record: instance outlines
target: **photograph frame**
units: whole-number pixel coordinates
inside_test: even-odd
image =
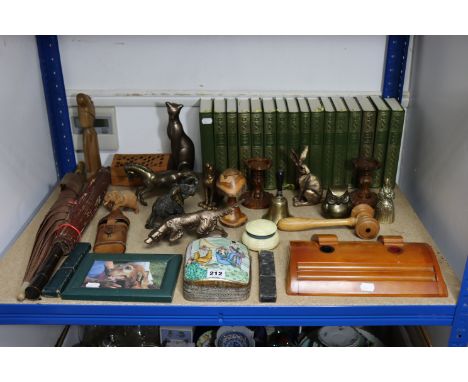
[[[178,254],[110,254],[88,253],[82,261],[61,295],[62,299],[102,301],[129,301],[152,302],[172,302],[173,295],[181,266],[182,260],[182,255]],[[156,289],[94,288],[84,287],[83,282],[96,261],[113,261],[121,263],[147,262],[164,261],[166,264],[160,287]]]

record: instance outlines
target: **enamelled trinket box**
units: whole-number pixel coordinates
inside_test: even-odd
[[[188,247],[186,252],[185,259],[183,289],[184,296],[187,300],[194,301],[239,301],[247,299],[250,293],[251,277],[251,261],[247,247],[243,244],[239,242],[220,237],[208,237],[193,241]]]

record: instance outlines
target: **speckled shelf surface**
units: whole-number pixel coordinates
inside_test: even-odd
[[[275,257],[277,289],[277,303],[259,303],[258,257],[256,252],[252,252],[252,281],[250,297],[246,301],[236,302],[193,302],[185,300],[182,293],[182,271],[180,272],[172,303],[141,303],[62,300],[58,298],[43,298],[38,301],[28,301],[20,302],[16,300],[37,230],[44,216],[57,197],[58,193],[57,187],[15,243],[0,261],[0,304],[98,305],[143,305],[202,306],[280,306],[284,307],[315,306],[332,306],[413,305],[456,305],[460,287],[460,283],[444,256],[440,252],[407,200],[397,188],[395,203],[396,218],[393,224],[381,226],[380,235],[402,235],[405,242],[426,242],[432,245],[436,252],[443,275],[448,288],[448,298],[432,298],[408,297],[404,298],[388,297],[340,297],[290,296],[286,294],[285,282],[289,259],[288,244],[290,240],[309,240],[314,233],[327,233],[337,235],[340,241],[361,241],[355,236],[353,228],[318,229],[300,232],[280,232],[280,245],[274,249]],[[186,234],[175,244],[169,245],[167,241],[148,247],[144,242],[148,232],[143,226],[149,214],[154,198],[148,200],[148,207],[140,206],[139,215],[129,211],[125,212],[131,222],[128,234],[127,253],[175,253],[184,254],[187,246],[196,236],[192,234]],[[291,201],[292,192],[284,192],[289,202],[291,213],[296,216],[320,217],[320,205],[294,208]],[[98,220],[109,212],[101,206],[93,220],[83,234],[82,240],[94,244]],[[197,204],[201,197],[197,196],[185,200],[185,211],[190,212],[198,210]],[[242,207],[242,211],[247,214],[249,220],[258,219],[264,214],[266,210],[252,210]],[[240,241],[244,228],[226,228],[230,238]],[[119,190],[128,189],[124,187],[112,187],[111,189]]]

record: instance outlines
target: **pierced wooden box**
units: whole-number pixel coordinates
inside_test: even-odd
[[[119,186],[131,186],[133,187],[142,185],[140,178],[129,179],[126,175],[124,168],[125,165],[131,163],[135,163],[143,165],[151,169],[152,171],[157,172],[165,171],[169,169],[170,154],[165,153],[161,154],[116,154],[114,155],[111,167],[111,184]]]

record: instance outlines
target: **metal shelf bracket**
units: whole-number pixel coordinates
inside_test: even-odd
[[[468,258],[466,263],[459,296],[452,325],[450,338],[449,341],[449,346],[466,347],[468,344]]]
[[[402,99],[403,87],[404,82],[407,58],[409,42],[409,36],[388,36],[387,44],[386,61],[383,89],[383,98],[397,98],[400,103]]]
[[[36,36],[36,41],[38,52],[41,72],[51,134],[56,169],[60,179],[68,172],[74,171],[76,167],[76,162],[71,130],[64,82],[57,36]]]

